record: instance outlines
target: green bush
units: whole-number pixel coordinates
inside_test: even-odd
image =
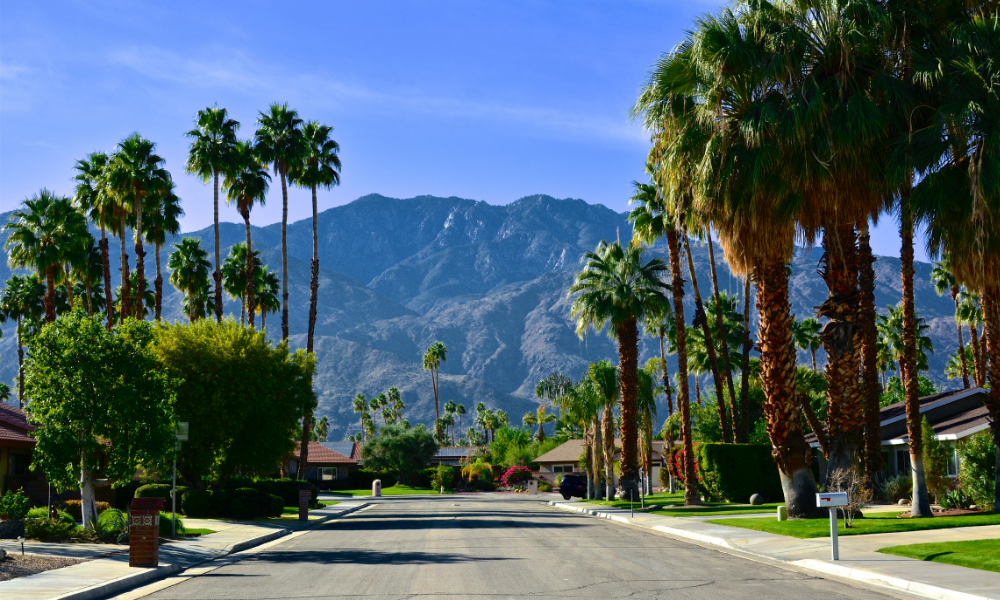
[[[731,502],[748,503],[751,495],[755,493],[762,495],[767,501],[779,501],[784,497],[777,468],[772,457],[770,445],[705,443],[697,449],[699,471],[702,482],[709,495],[715,499],[723,499]]]
[[[159,531],[159,535],[162,537],[169,537],[172,532],[172,512],[160,512]],[[180,517],[177,517],[177,525],[176,532],[179,534],[185,533],[186,529]]]
[[[553,488],[551,483],[544,479],[539,478],[538,491],[541,492],[551,492]]]
[[[134,498],[162,498],[169,502],[171,496],[172,484],[146,484],[136,489]]]
[[[95,525],[95,531],[101,539],[119,538],[124,533],[128,530],[128,514],[116,509],[110,509],[100,514]],[[125,542],[123,538],[119,543]]]
[[[230,507],[232,499],[236,496],[234,490],[218,490],[213,492],[211,498],[211,511],[214,516],[227,517],[230,515]]]
[[[961,489],[973,499],[978,509],[990,513],[993,509],[995,486],[996,450],[993,436],[991,431],[985,430],[971,436],[958,445],[958,452],[960,459],[960,466],[959,479]]]
[[[945,509],[967,509],[974,504],[974,500],[961,489],[956,489],[943,494],[940,500],[941,506]]]
[[[285,506],[284,499],[280,496],[273,494],[268,494],[267,497],[270,501],[269,509],[266,516],[273,517],[279,517],[283,514],[284,506]]]
[[[20,488],[19,489],[14,491],[8,490],[0,499],[0,516],[6,519],[16,520],[20,520],[25,518],[29,510],[29,499]]]
[[[891,477],[884,480],[878,485],[879,490],[884,498],[891,503],[896,503],[902,499],[910,499],[912,495],[912,480],[910,476],[904,475],[900,475],[895,477]]]
[[[44,519],[48,518],[48,507],[36,507],[29,510],[26,516],[29,519]],[[58,520],[65,523],[75,525],[76,521],[71,515],[66,512],[61,510],[57,510]]]
[[[434,490],[438,490],[442,488],[449,490],[453,489],[455,474],[453,467],[445,465],[439,465],[433,472],[431,483]]]
[[[230,503],[230,513],[232,518],[238,520],[252,520],[258,516],[258,501],[256,496],[235,496]]]
[[[25,531],[26,537],[43,541],[52,540],[62,540],[74,537],[75,533],[78,528],[75,522],[71,524],[62,520],[40,519],[27,519],[25,522]]]
[[[68,500],[61,503],[61,508],[78,522],[82,520],[82,500]],[[107,502],[100,501],[95,503],[95,508],[98,515],[111,508],[111,505]]]
[[[208,490],[187,489],[181,497],[181,512],[188,517],[197,518],[202,518],[207,517],[211,514],[212,498],[212,492]]]

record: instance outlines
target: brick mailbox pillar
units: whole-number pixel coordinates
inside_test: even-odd
[[[134,498],[131,504],[130,527],[129,531],[130,535],[129,562],[130,567],[157,567],[159,562],[158,554],[159,546],[159,526],[160,512],[164,505],[164,498]]]
[[[298,518],[303,521],[308,520],[309,503],[312,496],[312,485],[308,483],[300,483],[299,496],[299,511]]]

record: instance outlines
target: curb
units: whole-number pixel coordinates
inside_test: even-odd
[[[725,548],[729,551],[772,563],[792,565],[801,569],[831,576],[846,580],[859,582],[873,587],[891,591],[902,592],[935,600],[996,600],[988,597],[970,594],[856,568],[848,567],[813,559],[806,559],[791,561],[760,553],[738,546],[728,539],[660,525],[649,527],[633,523],[627,518],[598,510],[574,506],[549,500],[548,505],[565,510],[572,511],[656,531],[702,543]]]
[[[290,529],[278,529],[265,534],[227,546],[219,555],[185,567],[171,564],[149,569],[117,578],[89,587],[49,598],[48,600],[94,600],[133,589],[221,558],[247,550],[293,533]],[[368,506],[371,503],[366,502],[316,519],[298,531],[306,531],[329,521],[349,514]]]

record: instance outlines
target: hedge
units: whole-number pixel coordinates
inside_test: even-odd
[[[188,489],[181,497],[181,512],[189,517],[196,518],[204,518],[210,516],[212,503],[212,492],[207,490]]]
[[[748,504],[751,495],[756,493],[762,495],[766,501],[782,501],[783,493],[777,467],[773,459],[771,446],[767,444],[735,444],[708,443],[698,445],[696,451],[698,456],[699,478],[710,496],[715,499]]]

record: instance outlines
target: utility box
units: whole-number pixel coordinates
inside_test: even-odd
[[[831,493],[816,493],[817,507],[820,508],[841,507],[849,505],[848,494],[841,492],[835,492]]]
[[[158,552],[159,548],[159,530],[160,512],[164,505],[164,498],[134,498],[130,504],[129,539],[129,566],[146,568],[157,567],[159,562]]]
[[[382,482],[378,479],[374,479],[372,486],[372,497],[382,497]]]
[[[538,495],[538,482],[535,478],[527,481],[527,490],[530,495]]]
[[[304,521],[308,520],[309,503],[312,496],[312,485],[308,483],[300,483],[299,494],[299,514],[298,518],[300,521]]]

